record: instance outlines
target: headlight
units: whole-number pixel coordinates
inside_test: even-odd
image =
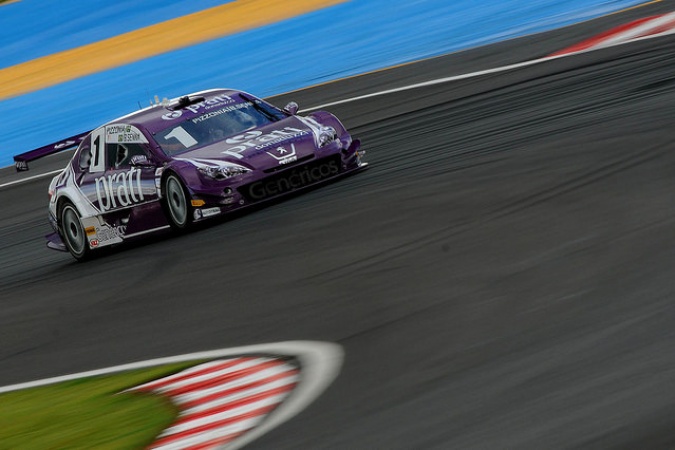
[[[322,127],[320,131],[318,139],[319,147],[322,147],[329,144],[334,141],[337,137],[337,133],[333,127]]]
[[[234,176],[243,174],[252,171],[245,167],[232,164],[233,165],[215,167],[213,166],[202,166],[197,169],[204,175],[212,179],[217,180],[224,180]]]

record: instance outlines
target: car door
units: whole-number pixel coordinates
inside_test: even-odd
[[[106,215],[158,200],[158,194],[155,182],[155,168],[151,163],[147,140],[136,127],[124,124],[114,124],[102,127],[91,133],[90,163],[80,182],[81,189],[95,208],[99,210],[101,215]]]

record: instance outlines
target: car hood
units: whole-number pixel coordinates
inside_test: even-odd
[[[255,170],[264,170],[291,163],[313,155],[317,147],[318,137],[324,127],[311,119],[292,116],[280,121],[261,127],[256,128],[197,149],[181,153],[176,159],[193,161],[198,164],[208,164],[231,163],[239,165]]]

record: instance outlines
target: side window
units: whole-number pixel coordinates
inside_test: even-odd
[[[138,155],[143,155],[147,156],[147,153],[141,144],[133,143],[112,143],[106,145],[107,161],[107,167],[112,169],[125,168],[130,166],[131,157]]]
[[[78,164],[80,169],[84,171],[88,170],[90,166],[91,162],[91,136],[87,136],[80,144],[77,151],[79,155],[78,160]]]
[[[142,155],[149,156],[148,152],[145,151],[148,145],[148,141],[140,130],[136,126],[122,123],[116,123],[105,126],[105,148],[106,158],[104,162],[105,166],[110,169],[127,168],[130,166],[130,162],[133,156]]]

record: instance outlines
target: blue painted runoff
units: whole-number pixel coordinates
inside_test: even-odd
[[[342,4],[264,27],[178,50],[0,102],[0,167],[11,165],[14,155],[90,129],[148,104],[151,96],[170,97],[213,87],[241,88],[259,96],[268,96],[378,69],[570,25],[642,3],[636,0],[469,0],[409,0],[392,7],[391,0],[353,0]],[[213,0],[146,0],[142,2],[90,0],[86,2],[38,0],[24,0],[0,7],[0,67],[85,44],[226,2]],[[19,23],[32,24],[24,29]]]

